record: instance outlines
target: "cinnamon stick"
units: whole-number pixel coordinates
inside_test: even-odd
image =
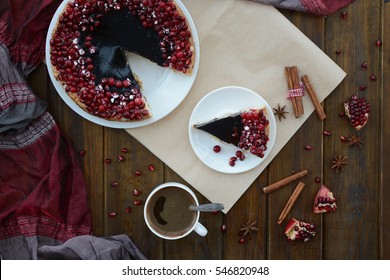
[[[274,183],[270,185],[263,188],[263,192],[266,194],[268,194],[294,181],[307,175],[308,174],[308,170],[304,170],[289,176]]]
[[[290,67],[285,67],[285,74],[287,82],[288,88],[288,90],[290,90],[294,89],[293,83],[290,72]],[[293,109],[294,114],[297,119],[299,117],[299,113],[296,101],[297,100],[293,97],[290,98],[290,99],[292,103]]]
[[[281,213],[278,219],[277,223],[280,225],[284,220],[289,213],[292,207],[295,203],[297,199],[302,191],[305,185],[304,183],[300,182],[299,182],[289,199]]]
[[[290,71],[292,80],[293,82],[293,88],[297,90],[301,89],[301,86],[299,77],[298,70],[297,66],[292,66]],[[302,96],[297,96],[293,97],[295,98],[297,105],[298,112],[298,116],[300,116],[304,114],[304,109],[303,105]]]
[[[285,67],[285,74],[288,86],[289,94],[291,102],[292,102],[294,114],[296,118],[304,114],[304,111],[302,98],[303,97],[298,94],[301,90],[300,79],[299,80],[298,70],[297,66],[294,66],[290,67]],[[290,92],[295,90],[296,95],[290,95]]]
[[[326,117],[326,115],[320,103],[317,95],[314,89],[311,84],[308,76],[307,75],[303,75],[301,78],[301,82],[302,81],[309,96],[314,106],[318,116],[321,119],[319,120],[324,120]]]

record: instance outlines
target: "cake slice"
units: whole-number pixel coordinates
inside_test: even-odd
[[[265,108],[257,109],[253,108],[234,113],[224,117],[219,118],[215,118],[209,121],[203,123],[195,124],[194,127],[204,131],[216,137],[223,142],[234,145],[255,155],[261,158],[264,158],[264,153],[267,149],[267,144],[269,140],[269,121],[267,117],[267,112]]]

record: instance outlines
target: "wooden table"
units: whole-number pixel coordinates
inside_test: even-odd
[[[48,101],[48,108],[64,133],[74,143],[75,151],[86,150],[85,156],[80,158],[88,188],[94,235],[105,236],[123,233],[128,234],[146,256],[152,259],[390,259],[390,253],[390,151],[390,80],[386,80],[390,73],[390,4],[380,0],[358,0],[343,10],[327,17],[315,16],[297,12],[282,11],[295,25],[347,72],[347,77],[323,103],[328,118],[322,122],[313,114],[227,214],[202,214],[200,220],[210,231],[204,239],[193,233],[179,241],[165,241],[154,236],[147,228],[143,218],[143,205],[138,206],[133,204],[136,199],[145,200],[149,192],[157,185],[167,181],[184,182],[179,176],[123,130],[104,128],[83,119],[73,112],[56,93],[47,74],[46,65],[42,65],[29,76],[32,87],[39,96]],[[303,179],[307,186],[298,199],[289,216],[313,222],[317,225],[317,236],[308,242],[287,242],[284,235],[284,226],[279,226],[276,222],[296,183],[267,196],[261,191],[264,186],[302,169],[308,169],[310,174]],[[339,138],[355,133],[346,120],[337,116],[343,109],[342,103],[353,94],[366,97],[372,105],[372,111],[367,126],[357,133],[363,140],[363,147],[348,147]],[[312,213],[313,200],[320,185],[313,180],[317,175],[333,191],[338,200],[337,212],[325,215]],[[239,244],[239,228],[248,220],[257,221],[260,230],[243,244]],[[340,172],[335,172],[331,167],[333,157],[340,154],[348,157],[348,165]],[[133,188],[143,191],[139,197],[133,195]],[[323,129],[331,131],[332,136],[323,136]],[[310,152],[304,149],[304,145],[313,145]],[[363,84],[368,85],[364,92],[358,89]],[[348,13],[346,20],[341,17],[341,11]],[[223,234],[220,230],[222,224],[228,228]],[[368,62],[368,69],[363,70],[361,64]],[[104,162],[105,158],[113,159],[111,165]],[[377,81],[371,81],[369,75],[376,75]],[[381,40],[384,44],[378,48],[376,40]],[[124,156],[124,161],[118,162],[119,154]],[[147,168],[150,164],[156,168],[153,172]],[[113,181],[120,183],[117,187],[110,186]],[[208,202],[199,193],[200,202]],[[129,153],[122,153],[121,148],[127,148]],[[116,217],[110,217],[109,212],[116,212]],[[125,212],[130,205],[131,213]],[[141,172],[140,176],[135,175],[137,170]]]

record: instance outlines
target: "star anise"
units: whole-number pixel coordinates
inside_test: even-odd
[[[351,134],[353,135],[351,135],[346,139],[347,141],[347,146],[356,146],[361,147],[362,145],[362,137],[358,136]]]
[[[277,116],[280,122],[283,119],[281,118],[286,119],[286,116],[284,116],[290,112],[285,111],[285,109],[286,105],[285,105],[282,107],[281,108],[279,103],[278,106],[278,108],[273,108],[274,112],[274,115],[278,115]]]
[[[347,156],[339,155],[335,157],[332,162],[332,169],[335,169],[337,173],[338,171],[343,169],[346,164],[347,166]]]
[[[254,232],[260,231],[258,230],[260,229],[256,227],[257,221],[252,221],[254,222],[248,221],[242,225],[242,228],[240,228],[240,233],[243,238],[249,234],[251,237],[253,231]]]

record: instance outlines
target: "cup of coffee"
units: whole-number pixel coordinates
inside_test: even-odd
[[[207,236],[207,230],[199,221],[200,212],[188,210],[190,205],[200,205],[195,195],[191,189],[182,184],[174,182],[169,182],[158,186],[150,193],[145,203],[144,210],[144,216],[146,224],[153,233],[162,238],[170,240],[180,239],[194,231],[201,236]]]

